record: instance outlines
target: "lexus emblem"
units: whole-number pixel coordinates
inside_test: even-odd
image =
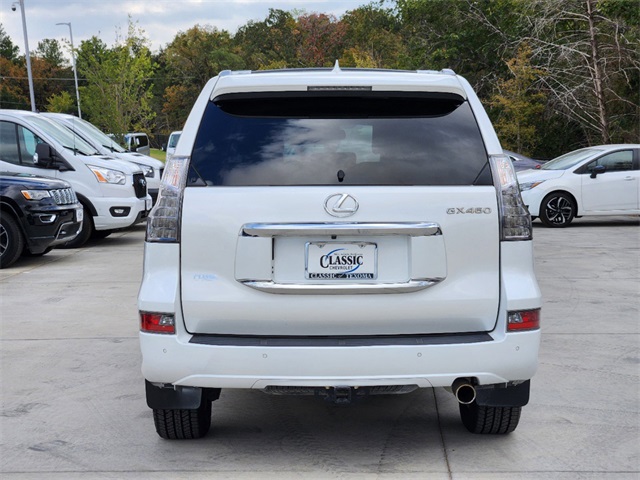
[[[330,196],[324,201],[324,208],[327,213],[335,217],[347,217],[353,215],[357,212],[359,205],[355,198],[347,194],[338,193]]]

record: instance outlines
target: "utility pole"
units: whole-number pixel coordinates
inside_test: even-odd
[[[78,112],[78,117],[82,118],[81,112],[80,99],[78,84],[77,72],[75,58],[75,53],[73,39],[71,23],[69,22],[63,22],[59,23],[56,23],[56,25],[66,25],[69,27],[71,48],[72,65],[74,73],[75,87],[77,100]]]
[[[19,0],[12,3],[12,11],[16,11],[16,5],[19,5],[21,10],[23,28],[26,60],[27,66],[29,86],[30,93],[31,109],[33,112],[37,112],[35,101],[33,81],[29,47],[28,44],[28,38],[25,13],[24,0]]]

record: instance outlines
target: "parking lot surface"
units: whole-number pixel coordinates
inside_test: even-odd
[[[213,406],[212,430],[204,440],[166,442],[156,435],[150,410],[146,406],[140,366],[136,298],[142,271],[144,227],[140,226],[75,250],[55,250],[40,258],[21,259],[13,267],[0,271],[0,343],[1,347],[0,476],[4,479],[299,479],[345,478],[350,479],[639,479],[640,470],[640,219],[635,217],[577,219],[568,229],[551,230],[534,223],[536,269],[543,296],[543,331],[539,370],[532,382],[532,396],[516,432],[505,436],[470,435],[460,423],[455,397],[443,390],[422,389],[406,395],[371,398],[357,405],[335,407],[313,397],[276,397],[253,391],[224,390]]]

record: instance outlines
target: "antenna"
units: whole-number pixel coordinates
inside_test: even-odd
[[[340,73],[341,71],[338,60],[336,60],[334,67],[332,71],[335,73]]]

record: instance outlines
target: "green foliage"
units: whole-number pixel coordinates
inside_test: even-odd
[[[233,70],[244,68],[244,61],[235,51],[231,36],[227,31],[217,29],[213,27],[196,25],[185,32],[180,32],[166,48],[163,54],[162,59],[166,65],[166,73],[172,77],[180,79],[178,84],[167,85],[163,93],[164,101],[162,107],[162,111],[165,116],[168,130],[180,129],[187,117],[193,103],[206,82],[223,70],[229,69]]]
[[[62,91],[61,93],[55,94],[48,98],[47,102],[46,111],[51,112],[73,114],[77,112],[75,103],[75,99],[66,91]]]
[[[80,91],[83,111],[88,119],[102,130],[116,135],[121,140],[122,135],[129,131],[150,131],[155,113],[151,108],[152,88],[151,78],[154,70],[151,60],[151,55],[144,32],[130,20],[126,38],[119,38],[115,46],[109,49],[102,41],[95,37],[81,43],[78,55],[78,70],[86,80],[86,86],[81,87]]]
[[[391,9],[383,8],[381,2],[377,4],[373,3],[346,13],[341,22],[346,23],[345,49],[340,61],[340,66],[348,66],[368,68],[404,68],[408,66],[408,57],[407,50],[400,32],[401,25],[397,17]]]
[[[497,84],[497,91],[491,98],[490,105],[494,107],[499,113],[497,121],[494,121],[494,126],[504,148],[531,156],[539,140],[537,133],[536,122],[545,109],[545,95],[534,90],[534,84],[543,72],[531,66],[531,47],[526,43],[521,45],[515,57],[506,62],[511,76],[508,78],[499,80]]]
[[[16,45],[14,45],[10,38],[6,33],[2,24],[0,22],[0,57],[8,60],[12,62],[18,58],[19,51],[19,47]]]
[[[170,85],[165,90],[163,98],[165,100],[161,111],[166,115],[167,125],[167,131],[181,130],[186,119],[200,91],[193,86],[181,85]]]
[[[525,34],[526,22],[520,14],[526,1],[514,0],[395,0],[412,69],[436,69],[449,68],[466,77],[482,97],[490,96],[498,78],[509,75],[501,58],[511,58],[515,52],[513,39]]]
[[[283,68],[296,66],[296,20],[290,12],[276,9],[269,9],[269,13],[266,19],[260,22],[250,21],[245,25],[240,27],[234,38],[234,42],[247,67],[254,70],[262,69]]]
[[[44,60],[54,67],[60,68],[64,65],[65,61],[63,53],[59,42],[54,39],[45,39],[40,41],[33,55]]]
[[[338,58],[342,67],[351,67],[437,70],[448,67],[467,78],[483,101],[505,147],[536,157],[549,158],[581,146],[604,142],[638,142],[640,132],[640,9],[636,0],[374,0],[337,18],[325,13],[272,9],[262,21],[253,20],[240,27],[235,35],[211,26],[196,25],[178,34],[163,49],[152,55],[144,32],[131,21],[124,39],[119,33],[115,45],[108,46],[96,36],[82,43],[77,54],[83,114],[101,129],[117,134],[135,130],[165,134],[181,128],[205,82],[223,70],[331,67]],[[37,108],[75,111],[73,73],[65,64],[58,41],[48,39],[41,41],[32,58]],[[25,61],[0,24],[0,105],[4,108],[30,108]]]
[[[71,70],[64,66],[64,60],[58,40],[46,39],[39,43],[35,51],[31,52],[31,64],[34,83],[34,93],[36,106],[38,110],[44,109],[50,96],[58,94],[65,90],[66,86],[60,79],[67,78],[71,75]],[[0,50],[3,54],[0,58],[0,75],[3,79],[0,83],[0,105],[3,108],[31,109],[29,92],[28,77],[26,67],[26,57],[18,57],[18,47],[13,45],[0,23]]]
[[[243,68],[244,64],[242,58],[234,53],[231,36],[227,31],[208,26],[197,25],[184,32],[178,33],[172,42],[168,44],[164,54],[169,72],[182,79],[181,84],[193,85],[200,90],[209,79],[226,69],[236,69]]]

